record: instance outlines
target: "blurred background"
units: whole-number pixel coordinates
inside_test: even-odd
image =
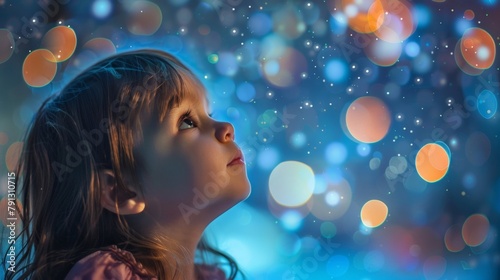
[[[133,49],[156,48],[173,53],[195,70],[209,91],[214,118],[231,122],[236,127],[236,140],[245,152],[249,177],[253,187],[251,196],[215,221],[206,232],[213,241],[235,258],[250,279],[498,279],[500,262],[498,229],[500,213],[500,123],[497,111],[500,82],[496,48],[500,42],[500,0],[455,1],[357,0],[302,1],[184,0],[144,1],[0,0],[0,199],[7,194],[7,173],[15,165],[27,125],[43,100],[60,89],[74,76],[103,57]],[[5,218],[6,200],[2,199],[0,212]],[[6,244],[6,237],[2,237],[2,250]]]

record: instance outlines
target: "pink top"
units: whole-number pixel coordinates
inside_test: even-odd
[[[142,264],[138,263],[130,252],[119,249],[115,244],[102,251],[97,251],[87,256],[76,263],[65,278],[65,280],[95,280],[102,279],[125,280],[142,280],[144,279],[157,280],[157,278],[149,274],[142,266]]]
[[[97,251],[87,256],[76,263],[65,278],[65,280],[100,280],[104,279],[121,280],[158,280],[156,276],[150,274],[143,268],[142,264],[136,261],[132,253],[120,249],[113,245],[101,251]],[[204,265],[201,266],[202,279],[219,280],[226,280],[224,272],[220,269]]]

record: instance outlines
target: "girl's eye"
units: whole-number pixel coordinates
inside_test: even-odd
[[[181,123],[179,127],[180,130],[183,130],[192,128],[196,127],[196,125],[194,121],[192,119],[188,118],[184,118]]]

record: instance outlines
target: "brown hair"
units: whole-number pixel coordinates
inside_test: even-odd
[[[62,279],[77,261],[96,250],[114,244],[131,252],[144,267],[160,279],[172,279],[184,275],[176,266],[184,256],[176,256],[158,240],[149,240],[139,235],[129,226],[124,218],[101,208],[101,187],[98,174],[101,169],[109,169],[114,172],[118,188],[125,192],[130,192],[125,183],[125,175],[129,176],[138,190],[142,191],[140,180],[140,160],[133,152],[134,143],[140,141],[141,129],[140,119],[146,112],[160,123],[170,108],[179,104],[184,94],[187,78],[198,81],[187,67],[169,53],[153,50],[142,50],[115,55],[94,65],[71,81],[61,92],[45,101],[37,113],[27,133],[18,169],[21,198],[24,206],[20,213],[23,224],[21,236],[23,246],[18,255],[16,274],[6,271],[6,279]],[[229,279],[234,279],[239,270],[233,259],[202,241],[198,245],[198,252],[224,258],[230,269]]]

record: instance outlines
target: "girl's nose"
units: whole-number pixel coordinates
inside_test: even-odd
[[[217,123],[216,132],[216,137],[220,142],[224,143],[230,141],[234,141],[234,129],[233,125],[227,122],[219,122]]]

